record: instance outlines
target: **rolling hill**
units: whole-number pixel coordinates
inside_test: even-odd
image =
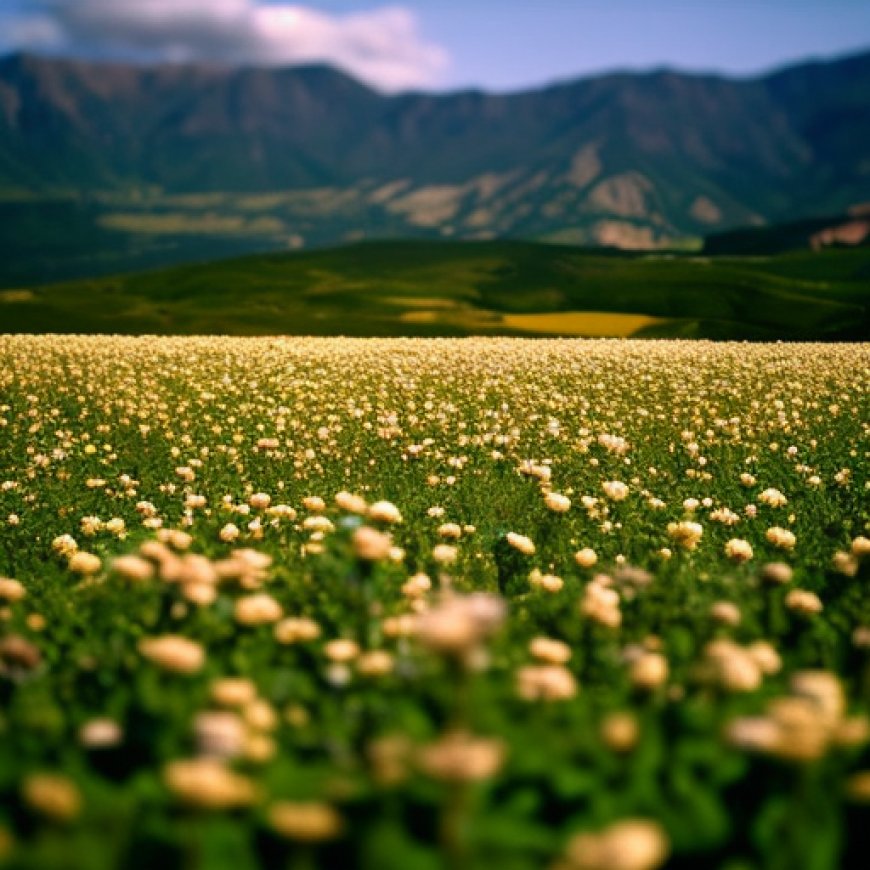
[[[434,336],[505,334],[528,335],[628,335],[730,339],[867,339],[870,335],[870,247],[791,253],[770,257],[718,257],[608,252],[520,241],[456,242],[408,241],[363,243],[333,249],[253,256],[62,284],[0,290],[0,319],[6,332],[217,334],[411,335]]]
[[[853,207],[847,214],[833,216],[808,218],[769,226],[741,228],[708,236],[704,241],[702,252],[711,255],[735,254],[748,255],[768,255],[793,250],[819,250],[829,247],[844,247],[860,245],[870,245],[870,206]]]

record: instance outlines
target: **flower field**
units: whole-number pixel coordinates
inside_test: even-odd
[[[867,345],[714,344],[705,342],[47,337],[0,337],[0,863],[23,868],[282,868],[645,870],[656,868],[824,868],[866,866],[870,830],[870,354]]]

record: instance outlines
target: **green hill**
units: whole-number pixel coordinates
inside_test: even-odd
[[[712,255],[765,255],[782,253],[787,251],[831,246],[870,245],[870,211],[865,207],[838,216],[818,217],[762,227],[744,227],[708,236],[704,241],[701,253]],[[850,231],[854,234],[851,239],[848,235]]]
[[[119,276],[0,291],[0,330],[7,332],[214,334],[422,335],[525,334],[677,336],[740,339],[853,339],[870,337],[870,248],[790,253],[767,257],[710,257],[616,253],[520,241],[466,242],[403,241],[370,243],[306,252],[259,255]]]

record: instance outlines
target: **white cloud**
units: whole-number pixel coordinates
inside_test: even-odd
[[[37,49],[50,49],[58,47],[64,43],[65,37],[63,30],[51,16],[42,14],[24,16],[6,15],[0,17],[0,33],[2,33],[2,44],[11,48],[26,47]]]
[[[346,14],[329,14],[304,5],[258,0],[42,0],[40,13],[17,18],[17,31],[4,41],[22,48],[64,48],[122,57],[275,65],[320,62],[332,63],[382,89],[391,90],[437,85],[450,60],[444,48],[424,38],[414,13],[399,6],[387,6]]]

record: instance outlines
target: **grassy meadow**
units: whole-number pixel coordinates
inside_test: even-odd
[[[642,870],[657,868],[827,868],[865,866],[870,808],[870,514],[868,463],[870,352],[866,345],[474,339],[189,338],[0,336],[0,864],[17,868],[288,868]],[[1,303],[27,329],[27,312],[75,330],[74,304],[107,329],[159,328],[164,307],[194,331],[219,322],[234,305],[241,328],[279,330],[323,299],[347,332],[389,322],[386,310],[434,313],[420,328],[463,331],[451,318],[485,309],[506,318],[530,315],[526,272],[543,268],[535,246],[463,246],[465,281],[444,280],[435,252],[425,281],[401,278],[401,261],[391,260],[392,283],[379,282],[376,245],[347,251],[311,283],[321,253],[300,255],[295,273],[278,256],[221,265],[218,282],[206,267],[87,283],[90,297],[57,287]],[[799,255],[759,264],[764,280],[750,309],[734,289],[711,295],[691,324],[723,324],[744,310],[760,330],[773,321],[836,331],[859,306],[860,252],[847,252],[837,278],[817,279]],[[549,311],[586,306],[554,281],[574,267],[596,311],[646,315],[675,323],[703,262],[594,258],[566,253],[548,260]],[[613,290],[604,264],[667,283],[654,308]],[[738,288],[744,264],[736,260],[718,273]],[[284,316],[253,300],[294,299]]]
[[[338,248],[251,256],[56,284],[17,283],[0,290],[0,320],[4,332],[398,336],[535,335],[621,336],[750,340],[850,340],[866,338],[870,331],[870,248],[794,251],[768,256],[716,256],[658,253],[631,254],[521,241],[461,242],[401,241],[357,244]]]

